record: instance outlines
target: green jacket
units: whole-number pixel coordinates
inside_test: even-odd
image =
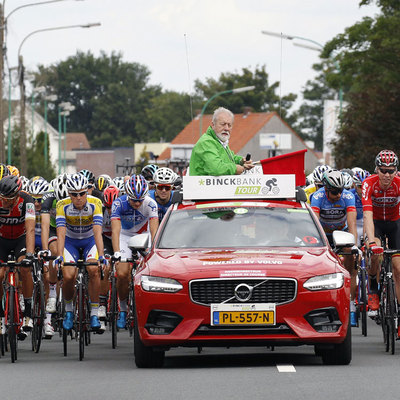
[[[206,132],[202,135],[193,148],[190,160],[189,169],[189,175],[193,176],[206,175],[216,176],[227,175],[234,175],[236,171],[236,165],[242,161],[242,157],[238,155],[235,155],[233,151],[229,149],[228,145],[225,149],[218,139],[213,129],[209,127]]]

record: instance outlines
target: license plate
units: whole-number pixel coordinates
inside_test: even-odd
[[[275,304],[264,303],[266,304],[211,304],[211,325],[275,325]]]

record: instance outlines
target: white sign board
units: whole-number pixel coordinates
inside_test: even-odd
[[[211,176],[183,176],[183,200],[233,199],[262,199],[285,198],[295,198],[295,175],[274,175],[251,174],[247,175]]]
[[[285,134],[261,133],[259,137],[260,137],[260,148],[264,149],[275,150],[273,149],[282,150],[290,150],[292,147],[292,134]]]

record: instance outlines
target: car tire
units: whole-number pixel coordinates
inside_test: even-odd
[[[165,355],[165,351],[161,350],[156,350],[152,347],[145,346],[141,340],[138,328],[137,318],[135,312],[134,331],[134,353],[135,363],[138,368],[159,368],[163,366]]]
[[[332,349],[325,349],[321,348],[317,350],[319,354],[322,358],[323,364],[328,365],[346,365],[350,364],[352,357],[352,351],[351,328],[350,324],[349,322],[346,336],[343,342],[338,344],[334,344]]]

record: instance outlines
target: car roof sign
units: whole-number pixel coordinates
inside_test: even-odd
[[[296,198],[295,178],[295,174],[276,174],[272,175],[254,174],[245,174],[243,175],[213,176],[183,176],[183,200],[190,200],[230,199],[271,199]]]

